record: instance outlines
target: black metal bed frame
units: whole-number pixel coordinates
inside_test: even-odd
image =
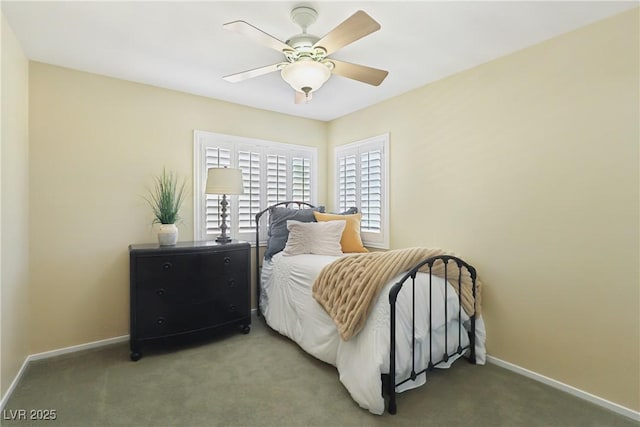
[[[396,401],[396,387],[416,378],[421,374],[432,370],[439,364],[448,362],[449,358],[455,355],[461,355],[469,348],[469,361],[475,364],[476,360],[475,349],[475,324],[476,302],[476,272],[475,268],[455,256],[445,255],[439,255],[424,260],[417,264],[398,281],[389,291],[390,317],[390,348],[389,371],[387,378],[383,380],[383,389],[386,382],[389,397],[388,410],[389,414],[395,414],[397,410]],[[432,293],[432,268],[437,261],[444,263],[444,280],[448,283],[448,263],[451,261],[456,263],[458,270],[458,345],[455,353],[449,354],[448,349],[448,322],[445,321],[444,340],[444,352],[441,359],[434,362],[432,347],[432,306],[433,302]],[[412,341],[411,345],[412,363],[411,373],[409,377],[397,383],[395,381],[396,365],[396,301],[399,293],[403,286],[411,278],[412,300]],[[415,361],[415,345],[416,341],[415,334],[415,281],[418,271],[425,266],[428,266],[429,284],[429,317],[428,321],[429,349],[429,361],[426,368],[416,372]],[[462,281],[463,267],[467,270],[471,278],[474,314],[470,316],[470,326],[468,334],[469,342],[468,346],[461,346],[462,320]],[[444,301],[445,319],[448,319],[447,312],[448,287],[444,286],[445,296]]]
[[[390,349],[389,374],[382,374],[382,392],[388,392],[388,413],[393,414],[397,413],[396,388],[410,380],[415,380],[417,376],[432,370],[441,363],[446,363],[452,356],[461,355],[469,349],[468,361],[476,364],[475,343],[476,315],[476,272],[475,268],[459,258],[449,255],[439,255],[424,260],[417,264],[392,286],[389,292],[390,316]],[[439,360],[434,361],[434,356],[432,350],[432,268],[436,262],[444,262],[444,280],[448,283],[448,262],[454,262],[458,270],[458,315],[458,345],[456,351],[450,354],[448,350],[448,322],[445,322],[444,340],[445,339],[444,353]],[[411,279],[412,323],[412,340],[411,344],[412,366],[410,376],[397,383],[395,382],[396,370],[396,302],[399,293],[409,279]],[[427,367],[417,372],[415,364],[416,359],[415,314],[416,306],[415,295],[416,277],[419,270],[423,269],[428,266],[429,284],[429,317],[428,321],[429,333],[429,361]],[[474,313],[470,316],[470,327],[468,332],[469,344],[462,347],[462,278],[464,268],[471,277]],[[286,201],[275,204],[256,214],[256,244],[255,248],[256,260],[256,289],[257,315],[261,317],[260,302],[260,292],[261,294],[259,251],[260,239],[259,234],[261,217],[275,207],[296,205],[298,209],[316,207],[308,202]],[[447,299],[448,287],[445,286],[445,320],[447,317]]]

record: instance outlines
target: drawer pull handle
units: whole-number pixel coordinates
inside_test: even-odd
[[[235,286],[235,280],[233,279],[229,279],[227,283],[228,286],[231,287]]]
[[[164,269],[162,270],[167,270],[171,269],[172,265],[173,264],[169,262],[165,262],[162,267]]]
[[[236,310],[236,306],[232,304],[230,304],[229,307],[229,311],[231,312],[235,312]]]
[[[225,257],[224,259],[224,263],[227,264],[229,264],[231,261],[230,257]]]
[[[160,318],[157,318],[156,323],[159,325],[163,325],[166,321],[166,319],[162,317],[158,317]]]
[[[159,296],[163,296],[165,293],[165,289],[161,288],[156,290],[156,294]]]

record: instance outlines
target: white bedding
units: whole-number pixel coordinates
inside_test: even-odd
[[[392,279],[383,289],[364,327],[358,335],[346,342],[341,340],[333,321],[312,296],[311,288],[316,277],[324,266],[338,258],[333,256],[311,255],[284,256],[279,252],[270,261],[264,260],[261,277],[260,307],[269,326],[298,343],[305,351],[319,359],[337,367],[341,381],[358,404],[373,413],[381,415],[384,411],[384,400],[381,394],[381,373],[388,373],[389,357],[389,325],[390,309],[388,301],[388,290],[401,276]],[[411,373],[411,314],[410,286],[405,285],[398,297],[396,335],[396,382],[406,379]],[[420,273],[416,279],[416,371],[422,370],[429,362],[428,313],[428,275]],[[444,350],[444,314],[445,280],[434,275],[432,279],[434,304],[432,316],[433,328],[433,363],[441,360]],[[458,345],[458,297],[452,286],[447,284],[448,353],[454,352]],[[486,359],[485,342],[485,326],[479,317],[476,321],[476,362],[483,365]],[[427,380],[423,374],[397,388],[399,392],[422,385]],[[469,344],[467,333],[463,326],[461,335],[461,347]],[[444,369],[449,366],[457,357],[437,366]],[[462,309],[463,325],[468,326],[468,317]]]

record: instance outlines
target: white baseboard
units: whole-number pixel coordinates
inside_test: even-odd
[[[30,362],[37,360],[45,359],[62,355],[105,346],[108,345],[124,342],[129,340],[129,335],[116,337],[64,348],[48,351],[27,356],[13,381],[0,401],[0,411],[3,410],[9,398],[12,394]]]
[[[9,398],[12,394],[20,380],[23,374],[24,373],[29,362],[29,356],[24,361],[22,365],[14,379],[4,395],[0,401],[0,411],[4,410],[4,408]]]
[[[630,409],[571,386],[545,376],[521,367],[492,356],[487,356],[487,361],[491,363],[511,371],[535,380],[590,402],[636,421],[640,421],[640,412]]]
[[[49,351],[31,355],[26,358],[30,361],[39,360],[53,357],[85,350],[102,347],[108,345],[129,341],[129,335],[123,335],[125,336],[116,337],[68,347]]]

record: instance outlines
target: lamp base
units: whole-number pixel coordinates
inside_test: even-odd
[[[224,235],[219,235],[215,240],[216,242],[221,243],[228,243],[232,241],[232,239],[230,236]]]
[[[228,204],[225,193],[222,198],[220,203],[221,207],[221,215],[220,213],[221,222],[220,226],[221,234],[216,238],[216,242],[221,243],[228,243],[233,239],[227,235],[227,227],[226,222],[227,212],[226,214]]]

